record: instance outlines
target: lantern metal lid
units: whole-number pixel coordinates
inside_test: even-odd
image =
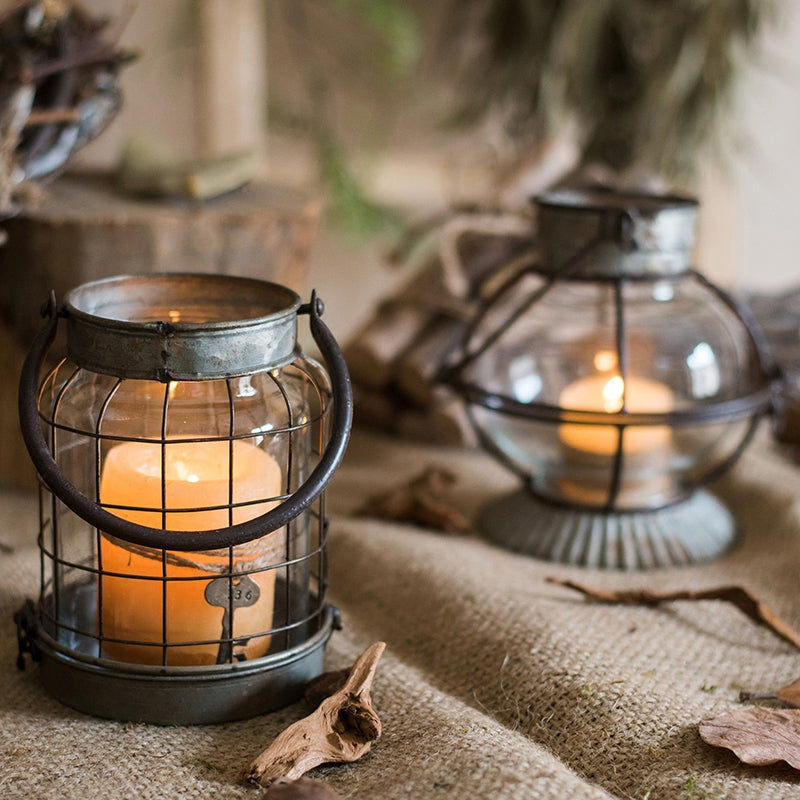
[[[541,558],[583,565],[630,569],[684,564],[716,557],[731,546],[737,534],[735,519],[719,500],[702,488],[721,474],[739,457],[769,405],[771,376],[757,327],[730,297],[690,266],[697,202],[692,198],[572,190],[554,192],[536,199],[539,251],[485,302],[473,322],[459,357],[443,377],[463,398],[483,446],[523,479],[525,488],[486,507],[478,523],[489,538],[511,549]]]
[[[119,277],[87,284],[70,292],[60,308],[50,299],[47,322],[27,357],[20,381],[20,418],[23,435],[42,484],[40,535],[42,570],[40,596],[17,613],[21,650],[40,660],[44,686],[65,704],[98,716],[162,724],[200,724],[249,717],[293,702],[322,667],[323,650],[339,616],[327,602],[325,487],[344,456],[353,412],[347,365],[332,335],[321,319],[322,305],[314,293],[306,305],[285,286],[230,276],[166,274]],[[66,358],[39,384],[38,375],[61,318],[66,320]],[[326,367],[305,356],[297,345],[297,318],[305,313]]]
[[[258,280],[215,275],[159,274],[143,276],[127,276],[105,279],[73,289],[64,299],[64,311],[67,321],[67,353],[74,362],[94,371],[128,378],[161,380],[189,380],[242,375],[287,363],[297,355],[296,316],[301,303],[297,294],[288,288]]]
[[[554,276],[569,263],[569,276],[596,279],[665,277],[689,270],[698,201],[689,198],[617,193],[602,189],[579,191],[566,189],[551,192],[536,199],[539,226],[540,272]]]

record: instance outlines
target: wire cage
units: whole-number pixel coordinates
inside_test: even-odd
[[[151,275],[114,278],[87,284],[70,292],[59,310],[50,302],[50,319],[27,358],[21,382],[20,411],[24,437],[41,478],[40,523],[41,581],[39,599],[18,614],[21,647],[40,659],[44,685],[67,705],[101,716],[166,724],[215,722],[254,715],[292,702],[321,669],[324,647],[338,616],[327,602],[325,487],[345,452],[352,410],[349,381],[341,352],[320,317],[321,304],[315,297],[305,306],[285,287],[250,279],[203,275]],[[37,387],[37,375],[60,318],[67,320],[66,356]],[[301,352],[297,342],[297,315],[306,314],[328,370]]]
[[[623,194],[599,190],[554,192],[537,199],[539,254],[503,284],[481,309],[448,380],[465,397],[472,421],[485,447],[525,481],[525,490],[498,500],[482,512],[481,528],[503,546],[543,558],[593,566],[632,568],[674,565],[711,558],[728,549],[735,537],[735,522],[723,504],[700,487],[722,474],[741,454],[763,413],[769,410],[771,371],[764,358],[759,331],[733,299],[690,266],[697,203],[693,199]]]

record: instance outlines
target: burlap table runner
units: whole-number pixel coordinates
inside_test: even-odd
[[[348,665],[362,648],[380,638],[388,643],[372,692],[384,725],[384,735],[360,763],[317,769],[312,775],[327,781],[345,798],[682,798],[791,798],[800,796],[800,774],[785,766],[755,768],[740,765],[733,754],[707,746],[697,735],[697,722],[738,707],[739,688],[770,689],[800,677],[800,653],[722,602],[673,603],[661,609],[597,606],[543,580],[551,575],[612,587],[700,588],[725,583],[745,583],[796,626],[800,626],[800,469],[778,456],[764,429],[738,465],[714,490],[731,506],[743,529],[742,541],[729,555],[709,565],[636,574],[597,572],[548,564],[502,551],[478,539],[450,536],[351,515],[366,495],[406,480],[428,464],[445,464],[459,476],[456,494],[468,512],[514,486],[514,480],[484,455],[416,446],[358,434],[331,489],[331,596],[342,612],[345,629],[333,636],[326,658],[331,669]],[[34,667],[18,673],[11,614],[37,587],[35,503],[29,498],[2,497],[0,540],[14,551],[0,554],[0,791],[1,798],[255,798],[263,790],[238,784],[239,772],[282,728],[306,712],[301,705],[240,723],[193,728],[162,728],[97,720],[62,707],[42,691]]]

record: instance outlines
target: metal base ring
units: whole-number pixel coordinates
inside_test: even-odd
[[[91,715],[123,721],[141,722],[159,725],[187,725],[219,723],[245,719],[284,707],[300,698],[308,681],[322,673],[324,649],[335,624],[336,611],[329,604],[325,609],[319,630],[300,645],[247,662],[201,667],[149,667],[126,664],[108,666],[108,662],[90,661],[72,657],[40,630],[36,644],[41,654],[40,673],[45,688],[57,699],[69,707]]]

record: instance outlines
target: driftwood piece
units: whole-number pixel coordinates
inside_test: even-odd
[[[370,690],[379,660],[385,648],[385,642],[376,642],[361,654],[354,664],[343,688],[323,701],[313,713],[295,723],[281,733],[266,750],[254,759],[245,772],[244,779],[249,782],[267,786],[277,778],[297,779],[316,766],[327,763],[356,761],[370,750],[372,742],[381,736],[381,722],[371,702]]]
[[[346,668],[338,670],[325,672],[310,681],[306,685],[303,696],[306,705],[312,709],[316,709],[320,704],[324,700],[342,689],[346,683],[350,673],[350,669]]]

